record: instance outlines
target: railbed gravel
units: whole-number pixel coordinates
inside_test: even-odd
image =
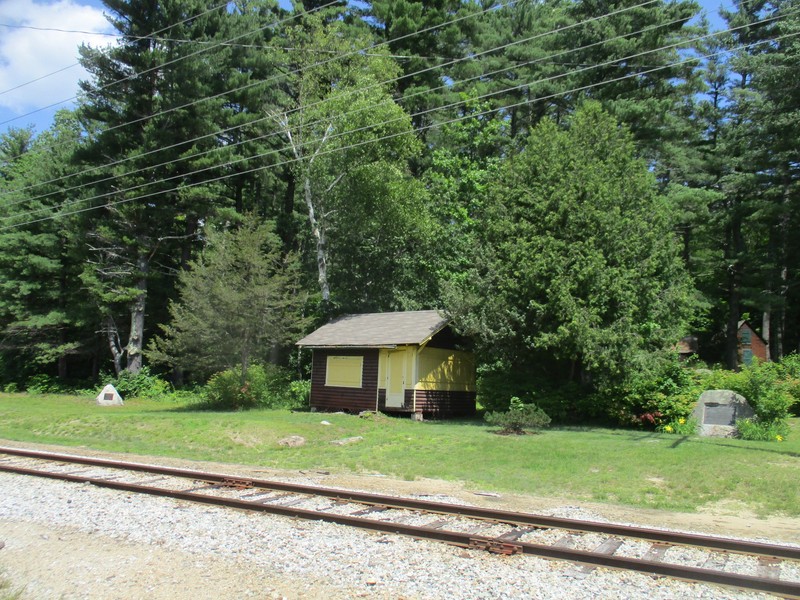
[[[605,569],[583,569],[575,565],[523,556],[501,556],[403,537],[357,530],[344,526],[239,511],[64,482],[0,473],[0,541],[9,536],[6,549],[0,549],[0,568],[6,564],[5,556],[13,548],[15,527],[26,526],[64,532],[60,539],[68,539],[70,530],[131,546],[131,552],[167,551],[166,557],[193,556],[199,564],[210,564],[244,574],[239,582],[248,592],[240,597],[446,599],[557,599],[677,599],[770,598],[765,595]],[[106,587],[96,585],[101,572],[95,577],[82,571],[71,591],[51,590],[35,578],[17,583],[27,586],[23,598],[108,598]],[[152,598],[157,589],[168,590],[166,597],[195,600],[228,596],[209,581],[207,591],[168,589],[180,585],[168,577],[162,581],[128,582],[119,598]],[[553,512],[565,517],[586,518],[579,507],[562,507]],[[274,587],[263,588],[265,577]],[[252,589],[248,587],[247,577],[252,577]],[[50,557],[55,565],[60,557]]]

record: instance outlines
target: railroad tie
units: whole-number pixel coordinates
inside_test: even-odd
[[[780,568],[781,560],[771,557],[759,557],[758,560],[757,576],[768,579],[780,580]]]
[[[603,554],[609,556],[613,555],[622,545],[624,541],[618,538],[611,537],[607,539],[595,548],[592,552],[599,554]],[[595,571],[598,567],[594,565],[579,565],[574,568],[569,570],[567,573],[568,576],[578,579],[583,579]]]
[[[659,562],[663,561],[666,553],[672,546],[671,544],[656,542],[654,542],[642,558],[643,561]]]
[[[553,545],[553,547],[558,548],[563,548],[567,549],[574,548],[577,540],[575,535],[571,534],[566,534],[557,540]]]
[[[383,512],[389,510],[389,507],[385,505],[376,505],[351,513],[351,516],[365,516],[374,513],[379,512]]]
[[[499,536],[497,538],[506,541],[515,541],[527,534],[542,529],[538,527],[528,527],[526,528],[516,528],[513,530]]]
[[[706,560],[703,565],[703,568],[720,571],[724,571],[726,565],[728,561],[728,555],[723,553],[713,552]]]

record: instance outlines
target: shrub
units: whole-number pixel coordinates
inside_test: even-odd
[[[797,415],[800,415],[800,354],[793,353],[782,358],[780,363],[778,363],[778,368],[781,374],[781,387],[792,399],[792,405],[789,410],[793,412]]]
[[[211,408],[230,409],[236,410],[259,407],[266,408],[297,408],[307,405],[310,391],[310,382],[292,381],[291,374],[288,370],[271,364],[253,364],[248,367],[243,386],[240,367],[220,372],[211,377],[206,386],[206,402]]]
[[[624,380],[617,385],[606,387],[591,397],[597,409],[617,424],[655,428],[682,420],[688,420],[701,391],[702,386],[697,376],[679,362],[676,355],[666,354],[655,356],[639,370],[631,369]]]
[[[307,408],[310,404],[311,380],[294,380],[289,383],[288,392],[289,408]]]
[[[486,414],[484,418],[488,424],[500,427],[502,433],[518,434],[522,434],[527,430],[536,431],[548,426],[551,421],[550,417],[540,408],[534,404],[525,404],[517,397],[511,397],[509,410],[505,412],[491,412]]]
[[[667,433],[685,436],[696,434],[698,426],[697,420],[693,418],[679,418],[679,419],[662,424],[657,427],[657,430],[662,432]]]
[[[488,411],[504,411],[509,409],[509,398],[520,393],[524,389],[530,389],[527,385],[519,380],[519,375],[501,360],[496,363],[479,366],[477,370],[477,379],[476,383],[477,395],[477,401]]]
[[[28,379],[25,385],[26,391],[32,394],[38,394],[57,393],[62,391],[60,386],[57,380],[49,375],[41,373],[32,376]]]
[[[158,376],[151,373],[149,367],[145,366],[136,374],[124,371],[116,378],[110,375],[105,375],[102,379],[103,385],[111,383],[124,399],[136,397],[153,399],[167,396],[172,390],[171,384]]]
[[[705,377],[703,389],[729,389],[743,395],[753,409],[758,421],[765,423],[780,421],[788,418],[790,409],[795,400],[793,395],[794,389],[794,382],[780,363],[770,363],[755,361],[750,365],[744,366],[740,372],[722,371],[713,371]]]
[[[755,419],[741,419],[736,422],[738,434],[742,439],[757,441],[783,441],[787,436],[789,432],[789,427],[787,421],[779,421],[765,422]]]
[[[587,396],[586,389],[576,382],[555,378],[551,375],[544,375],[534,372],[533,368],[514,367],[500,360],[495,363],[479,366],[477,375],[477,402],[488,411],[503,412],[510,408],[509,399],[516,396],[525,404],[535,404],[544,410],[554,421],[561,422],[575,421],[592,415],[593,404],[586,402]]]

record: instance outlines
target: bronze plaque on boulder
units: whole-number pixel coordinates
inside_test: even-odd
[[[736,421],[736,406],[729,404],[720,404],[706,403],[705,407],[703,424],[710,425],[734,426]]]
[[[736,436],[736,420],[753,417],[754,413],[744,397],[730,390],[708,390],[702,394],[694,409],[692,417],[698,421],[698,434],[703,436],[726,437]]]

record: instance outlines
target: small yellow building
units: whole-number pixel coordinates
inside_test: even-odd
[[[475,363],[472,353],[459,349],[460,339],[450,326],[450,320],[436,310],[346,315],[318,329],[298,342],[298,346],[313,349],[311,407],[318,410],[355,412],[368,411],[396,412],[439,417],[472,415],[475,411]]]

